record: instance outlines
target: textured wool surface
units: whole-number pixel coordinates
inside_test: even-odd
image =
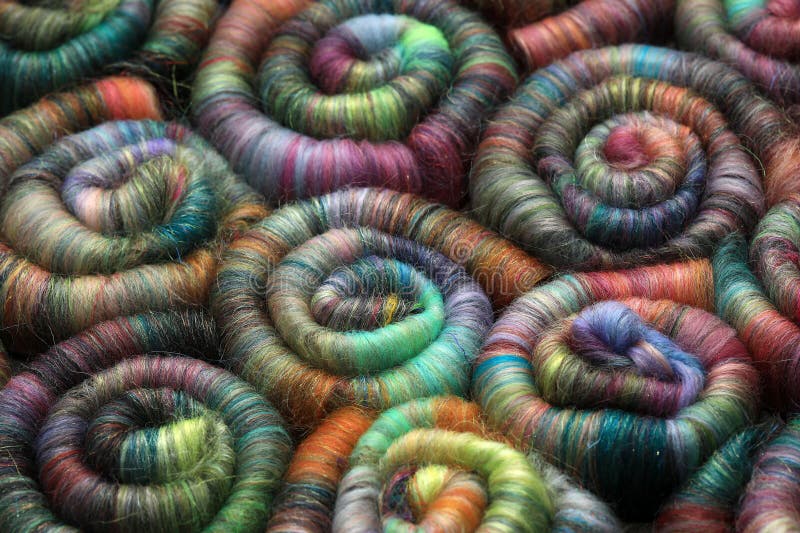
[[[428,197],[456,206],[463,201],[468,163],[484,116],[517,82],[516,70],[497,33],[477,15],[454,2],[435,0],[323,0],[302,11],[309,1],[236,0],[218,25],[199,70],[193,92],[194,118],[201,131],[232,161],[235,169],[272,202],[328,192],[348,185],[381,186],[424,194]]]
[[[190,530],[227,531],[263,531],[275,493],[290,457],[291,442],[277,411],[241,379],[202,360],[217,358],[214,323],[198,312],[137,315],[102,323],[51,348],[32,362],[29,370],[14,377],[0,393],[0,527],[5,531],[37,531],[78,526],[88,531],[116,530],[133,532]]]
[[[773,418],[760,424],[749,427],[731,438],[666,502],[659,511],[655,524],[655,531],[667,533],[675,533],[691,531],[699,529],[711,533],[724,533],[734,530],[739,504],[752,475],[754,463],[765,445],[777,432],[781,427],[781,423]]]
[[[66,92],[52,94],[24,109],[19,110],[0,119],[0,199],[8,187],[11,175],[17,168],[37,155],[60,137],[81,131],[111,120],[136,119],[151,119],[158,120],[162,118],[158,99],[152,86],[145,81],[135,78],[110,77]]]
[[[800,243],[800,196],[795,195],[774,206],[759,223],[748,245],[742,235],[732,235],[725,240],[714,257],[714,269],[718,312],[735,327],[748,346],[765,383],[766,397],[773,407],[784,412],[795,411],[800,404],[800,372],[797,367],[800,362],[800,303],[798,262]]]
[[[83,2],[50,2],[32,3],[10,0],[0,3],[0,114],[4,114],[34,101],[49,92],[65,88],[105,71],[132,71],[150,75],[154,78],[172,76],[196,63],[209,35],[211,23],[218,6],[214,0],[99,0]]]
[[[97,322],[128,313],[204,305],[215,274],[221,246],[249,224],[267,213],[256,193],[231,173],[226,162],[201,138],[180,124],[151,121],[113,121],[56,141],[40,155],[16,169],[0,206],[0,293],[6,303],[1,320],[19,350],[36,349],[41,343],[52,344]]]
[[[350,407],[335,411],[301,443],[289,467],[286,483],[278,497],[269,531],[340,531],[411,530],[415,525],[426,530],[457,531],[480,528],[499,531],[614,531],[621,525],[608,507],[534,454],[526,456],[512,448],[502,436],[487,427],[478,405],[453,396],[412,401],[379,414]]]
[[[631,518],[648,517],[666,497],[732,435],[754,421],[758,408],[758,377],[743,343],[737,338],[735,330],[713,315],[713,288],[711,266],[706,260],[687,263],[655,266],[633,270],[566,275],[538,287],[514,301],[493,326],[475,363],[472,390],[491,424],[524,447],[536,450],[576,475],[586,486],[619,506],[620,512]]]
[[[0,0],[0,533],[266,531],[279,532],[730,532],[800,531],[800,77],[800,0]]]
[[[800,520],[797,503],[800,498],[800,485],[797,480],[800,476],[800,419],[792,418],[774,439],[767,445],[753,467],[752,477],[747,487],[740,507],[736,524],[737,530],[747,533],[763,531],[789,531],[796,528]]]
[[[800,66],[797,61],[800,50],[800,4],[795,0],[677,0],[676,35],[679,44],[685,48],[725,62],[735,67],[757,83],[769,95],[784,104],[800,103]]]
[[[631,42],[663,41],[671,32],[671,23],[675,7],[675,0],[585,0],[568,2],[571,6],[562,6],[563,11],[542,12],[548,16],[508,32],[508,40],[526,66],[533,70],[565,57],[575,51]],[[558,4],[564,2],[541,2],[541,4]]]
[[[289,419],[302,425],[313,422],[332,409],[349,404],[381,409],[418,397],[442,394],[464,394],[468,388],[470,365],[492,320],[492,301],[500,307],[541,279],[547,271],[510,243],[455,212],[404,193],[376,189],[353,189],[286,206],[257,224],[226,250],[211,303],[222,332],[224,352],[233,368],[275,403]]]

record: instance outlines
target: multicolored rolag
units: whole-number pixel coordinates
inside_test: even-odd
[[[800,514],[797,504],[800,499],[800,418],[792,418],[775,438],[766,446],[756,462],[751,479],[748,485],[741,503],[736,522],[736,530],[745,533],[753,533],[771,531],[795,531],[800,529]]]
[[[526,456],[510,447],[503,437],[487,428],[478,406],[455,397],[439,397],[408,402],[378,415],[350,407],[335,411],[300,445],[287,473],[287,481],[278,497],[268,532],[382,531],[618,531],[621,525],[608,507],[591,494],[577,487],[562,474],[533,454]]]
[[[743,236],[735,235],[725,239],[714,257],[714,271],[716,290],[716,304],[718,313],[734,326],[750,350],[765,383],[766,398],[772,407],[784,412],[794,412],[800,408],[800,308],[800,268],[797,261],[800,256],[800,195],[795,195],[773,207],[759,223],[752,237],[749,251]]]
[[[619,512],[629,518],[649,518],[661,501],[735,433],[752,422],[758,411],[758,376],[737,333],[709,311],[714,307],[711,265],[705,260],[628,270],[565,275],[535,289],[514,301],[494,325],[474,366],[472,390],[492,426],[525,448],[533,449],[577,476],[586,487],[618,506]]]
[[[29,161],[58,139],[67,135],[87,129],[109,120],[139,119],[151,119],[160,120],[162,117],[157,96],[153,87],[145,81],[136,78],[110,77],[68,91],[51,95],[28,107],[0,119],[0,200],[7,189],[11,174],[20,166]]]
[[[678,42],[682,47],[723,61],[736,68],[758,84],[769,95],[785,105],[800,103],[800,65],[798,59],[800,52],[800,3],[796,0],[677,0],[676,33]]]
[[[210,25],[218,7],[215,0],[100,0],[57,2],[19,2],[15,0],[4,0],[0,5],[0,116],[28,104],[49,92],[62,89],[105,71],[122,71],[169,78],[185,73],[186,68],[196,63],[210,33]]]
[[[550,264],[566,269],[589,269],[639,265],[661,261],[709,256],[718,240],[738,229],[752,229],[764,210],[764,187],[772,203],[799,187],[795,171],[800,161],[800,139],[781,110],[760,96],[750,81],[722,63],[667,49],[634,45],[579,52],[532,75],[490,121],[476,156],[470,180],[473,207],[478,218]]]
[[[541,15],[551,15],[540,20],[534,19],[529,24],[508,31],[508,40],[529,69],[534,70],[566,56],[575,51],[629,42],[662,41],[670,35],[676,0],[607,0],[559,1],[547,0],[540,2],[533,0],[529,4],[542,4]]]
[[[782,426],[777,420],[770,419],[760,424],[748,428],[733,437],[712,456],[662,507],[654,524],[654,531],[661,533],[686,533],[694,531],[702,531],[708,533],[728,533],[735,530],[736,517],[744,490],[751,478],[754,464],[763,446]]]
[[[217,358],[213,323],[197,312],[138,315],[102,323],[55,346],[34,360],[27,371],[15,376],[0,393],[0,530],[26,532],[49,530],[119,531],[124,532],[210,531],[229,532],[264,531],[273,498],[290,458],[291,443],[280,416],[250,385],[224,370],[192,357]]]
[[[27,108],[0,119],[0,198],[1,202],[9,183],[9,179],[14,170],[31,159],[58,138],[93,126],[106,120],[127,119],[161,118],[157,97],[152,86],[142,80],[131,78],[110,77],[69,91],[52,95]],[[0,387],[11,377],[10,362],[4,348],[0,342]]]
[[[501,306],[540,280],[547,272],[540,264],[503,239],[460,214],[412,195],[377,189],[352,189],[285,206],[256,225],[225,252],[211,303],[223,335],[223,350],[234,371],[248,380],[277,405],[290,420],[302,425],[310,424],[337,407],[352,405],[382,409],[419,397],[466,393],[471,363],[492,320],[491,300]]]
[[[231,172],[226,162],[204,140],[179,124],[152,121],[109,122],[55,142],[39,156],[18,168],[9,178],[9,186],[0,206],[0,301],[4,302],[2,325],[19,350],[37,349],[41,343],[52,344],[97,322],[125,314],[205,305],[215,274],[221,246],[267,213],[257,194]]]
[[[466,172],[482,121],[488,110],[513,88],[517,80],[513,62],[493,29],[474,13],[448,0],[321,0],[285,23],[278,25],[308,3],[300,1],[236,0],[221,20],[199,70],[193,93],[194,117],[200,129],[233,164],[271,202],[320,194],[348,186],[379,186],[418,193],[455,206],[463,200]]]

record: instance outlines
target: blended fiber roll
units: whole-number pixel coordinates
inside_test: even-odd
[[[702,57],[660,48],[632,45],[579,52],[532,75],[488,123],[474,163],[470,183],[472,204],[478,218],[544,261],[564,269],[597,269],[709,256],[718,240],[740,228],[751,230],[764,211],[764,187],[772,204],[799,187],[795,172],[800,162],[800,137],[781,110],[760,96],[748,80],[729,67]]]
[[[136,119],[162,119],[158,99],[152,86],[146,82],[136,78],[110,77],[68,91],[47,96],[35,104],[0,119],[0,199],[4,195],[10,176],[18,167],[27,162],[59,138],[111,120]]]
[[[280,415],[250,385],[226,371],[192,357],[216,358],[216,339],[213,323],[199,312],[141,314],[101,323],[55,346],[31,362],[29,369],[13,378],[0,394],[0,530],[19,532],[50,530],[119,531],[262,531],[291,453],[291,442]]]
[[[100,321],[125,314],[205,305],[215,274],[221,246],[267,213],[257,194],[231,172],[226,162],[203,139],[180,124],[151,121],[113,121],[61,139],[12,174],[0,208],[0,297],[4,303],[2,322],[17,349],[29,351],[43,343],[51,344]]]
[[[134,78],[109,77],[70,91],[51,95],[31,106],[0,119],[0,202],[7,188],[10,175],[21,165],[27,162],[58,138],[108,120],[127,119],[161,118],[158,101],[152,86],[141,80]],[[0,387],[11,377],[10,363],[4,347],[0,342]]]
[[[378,189],[350,189],[286,206],[260,222],[225,251],[211,303],[223,337],[223,351],[234,371],[252,383],[294,423],[308,426],[335,408],[353,405],[381,410],[418,397],[466,393],[471,363],[492,320],[492,307],[484,289],[499,307],[537,283],[547,272],[540,264],[503,239],[460,214],[412,195]]]
[[[753,533],[767,531],[796,531],[800,529],[800,515],[798,504],[800,500],[800,419],[792,418],[779,434],[764,448],[753,469],[753,473],[740,507],[736,523],[736,530],[745,533]]]
[[[752,474],[754,464],[763,445],[782,427],[776,420],[769,420],[758,425],[750,427],[733,437],[723,446],[696,472],[692,476],[684,486],[676,492],[660,510],[654,525],[654,531],[661,533],[688,533],[699,531],[710,533],[726,533],[734,531],[736,516],[741,498]]]
[[[716,290],[716,305],[719,314],[735,327],[750,350],[764,380],[766,400],[775,408],[783,412],[794,412],[800,408],[800,272],[798,266],[800,251],[800,195],[795,195],[772,208],[759,223],[752,237],[749,248],[741,235],[731,236],[722,243],[713,260]]]
[[[758,407],[758,375],[743,344],[736,336],[736,331],[713,315],[713,286],[711,265],[704,260],[621,271],[566,275],[533,290],[511,304],[490,331],[473,370],[473,397],[480,403],[491,425],[525,449],[533,449],[576,476],[586,487],[613,504],[628,518],[649,519],[659,503],[730,437],[754,420]]]
[[[287,20],[309,3],[300,1],[236,0],[218,25],[199,70],[193,93],[194,117],[201,131],[270,202],[312,196],[349,186],[373,185],[421,194],[455,206],[463,200],[467,168],[485,114],[517,84],[513,62],[493,29],[474,13],[449,0],[321,0]]]
[[[51,2],[31,3],[6,0],[0,5],[0,114],[4,114],[34,101],[49,92],[61,89],[105,71],[133,71],[172,78],[178,71],[196,63],[210,33],[210,26],[217,9],[215,0],[119,0],[59,3]]]
[[[284,481],[275,501],[267,530],[272,533],[287,532],[327,533],[331,530],[334,504],[339,483],[347,468],[347,459],[361,436],[372,425],[377,413],[351,406],[338,409],[325,418],[298,446],[289,465]]]
[[[800,3],[796,0],[678,0],[675,25],[678,42],[681,46],[723,61],[736,68],[758,84],[770,96],[785,105],[800,103]]]
[[[472,531],[476,530],[509,531],[618,531],[620,525],[610,509],[591,494],[577,487],[562,474],[535,455],[527,457],[511,448],[500,436],[487,429],[478,406],[455,397],[439,397],[412,401],[378,415],[353,408],[344,408],[331,414],[300,446],[290,465],[286,483],[276,501],[275,510],[268,532],[380,531]]]
[[[542,14],[552,15],[522,27],[510,30],[507,38],[529,70],[534,70],[543,67],[576,51],[630,42],[662,40],[671,33],[676,0],[592,0],[561,2],[554,3],[567,5],[554,6],[552,0],[541,2],[534,0],[531,4],[542,4],[550,10],[541,9]],[[564,11],[556,14],[559,8]]]

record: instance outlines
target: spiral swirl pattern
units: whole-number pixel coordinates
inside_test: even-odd
[[[492,20],[498,20],[515,27],[524,24],[534,22],[576,4],[579,0],[538,0],[534,1],[526,0],[468,0],[468,4],[472,5],[483,12],[491,16]]]
[[[108,69],[113,65],[124,63],[124,69],[165,76],[196,62],[210,32],[210,26],[218,5],[212,0],[76,0],[62,3],[48,2],[27,3],[8,0],[0,5],[0,115],[30,103],[49,92],[63,88]]]
[[[524,288],[533,286],[547,271],[512,245],[456,212],[431,204],[412,195],[374,189],[352,189],[283,207],[256,225],[225,252],[212,304],[223,334],[225,352],[235,369],[284,410],[288,418],[305,425],[334,408],[350,404],[382,409],[417,397],[466,392],[470,364],[491,321],[492,308],[484,288],[498,306],[506,303]]]
[[[735,67],[755,82],[772,97],[786,105],[800,102],[800,16],[800,3],[796,0],[677,0],[676,24],[677,36],[679,44],[725,62]]]
[[[112,525],[117,531],[263,531],[275,492],[288,462],[291,444],[280,415],[247,384],[226,371],[190,356],[215,358],[216,340],[212,323],[198,312],[140,315],[107,321],[59,344],[33,361],[29,370],[14,377],[0,393],[0,526],[5,531],[26,531],[46,529],[100,531]]]
[[[589,493],[577,487],[555,469],[535,455],[527,457],[514,450],[498,435],[487,429],[477,405],[453,396],[412,401],[379,414],[344,408],[331,414],[300,446],[290,466],[286,484],[278,498],[269,531],[368,531],[381,530],[468,531],[489,529],[499,531],[612,531],[621,526],[609,509]],[[349,463],[339,458],[350,455]]]
[[[732,236],[724,241],[714,258],[714,267],[718,312],[734,326],[748,346],[765,381],[767,398],[772,405],[783,411],[794,411],[800,403],[800,367],[800,268],[797,263],[800,252],[800,196],[796,195],[774,206],[758,224],[749,247],[749,262],[747,244],[742,236]]]
[[[2,319],[20,349],[35,348],[39,341],[51,343],[97,322],[127,313],[204,305],[215,274],[220,246],[266,213],[256,194],[231,173],[226,162],[195,134],[179,124],[148,121],[123,121],[108,123],[62,139],[12,174],[0,211],[0,291],[6,303]]]
[[[591,490],[620,505],[621,512],[640,518],[654,511],[659,502],[735,432],[747,425],[757,413],[758,377],[745,347],[732,329],[708,311],[713,303],[711,268],[707,260],[624,271],[566,275],[537,288],[513,302],[494,325],[474,366],[473,392],[494,428],[506,433],[521,446],[534,449],[575,474]]]
[[[534,70],[566,56],[575,51],[628,42],[637,42],[663,39],[669,33],[676,0],[569,0],[565,1],[530,2],[530,4],[543,4],[539,16],[550,15],[545,18],[529,20],[530,24],[509,31],[508,39],[528,68]]]
[[[635,45],[578,52],[532,75],[508,104],[501,108],[487,127],[472,170],[471,193],[477,217],[549,263],[569,270],[633,266],[670,259],[708,257],[717,241],[739,228],[751,229],[764,211],[764,188],[772,204],[797,187],[798,138],[780,110],[757,94],[745,78],[720,63],[670,50]],[[760,159],[757,167],[751,153]]]
[[[28,107],[0,119],[0,167],[0,199],[5,194],[11,174],[20,166],[29,161],[59,138],[92,127],[109,120],[137,119],[162,119],[158,100],[152,86],[137,78],[110,77],[66,92],[53,94]]]
[[[517,83],[515,69],[497,34],[476,15],[451,1],[322,0],[318,1],[278,28],[278,24],[300,10],[305,2],[265,2],[261,0],[238,0],[231,6],[216,31],[199,72],[193,94],[196,121],[203,132],[233,163],[235,168],[272,202],[324,193],[349,185],[373,185],[419,193],[455,206],[463,199],[467,161],[477,139],[482,117]],[[253,105],[256,100],[263,102],[263,110]]]

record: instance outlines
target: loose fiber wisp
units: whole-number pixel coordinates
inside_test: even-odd
[[[508,39],[528,68],[532,70],[545,66],[555,60],[563,58],[575,51],[629,42],[663,41],[670,32],[675,6],[675,0],[585,0],[581,1],[562,2],[557,1],[527,2],[534,5],[538,4],[552,9],[542,9],[541,13],[548,16],[509,31]],[[558,12],[559,7],[564,11]]]
[[[51,344],[96,322],[124,314],[204,305],[214,278],[221,245],[267,213],[256,193],[231,173],[226,162],[201,138],[179,124],[153,121],[113,121],[59,140],[13,173],[0,207],[0,296],[4,302],[2,322],[19,350],[35,349],[42,343]]]
[[[124,0],[53,3],[49,2],[33,3],[6,0],[0,4],[0,114],[4,114],[27,104],[52,91],[65,88],[107,70],[132,71],[171,78],[196,62],[209,36],[211,22],[217,9],[215,0]]]
[[[767,399],[772,406],[782,411],[797,411],[800,406],[800,296],[800,272],[797,267],[800,254],[800,196],[796,195],[774,206],[758,224],[748,248],[745,238],[740,235],[732,235],[723,242],[714,258],[714,269],[718,312],[735,327],[749,348],[764,380]]]
[[[532,75],[489,122],[475,160],[470,183],[473,207],[478,218],[547,262],[565,269],[588,269],[708,256],[719,239],[738,229],[751,230],[764,211],[764,187],[771,204],[797,188],[796,169],[800,160],[799,137],[782,111],[760,96],[746,78],[721,63],[668,49],[631,45],[579,52]]]
[[[378,531],[616,531],[621,525],[608,507],[534,454],[527,457],[514,449],[499,435],[488,428],[477,405],[454,396],[412,401],[379,414],[347,407],[334,412],[301,444],[289,467],[287,481],[276,501],[275,511],[268,532]]]
[[[418,397],[466,393],[470,366],[493,316],[489,297],[500,306],[539,281],[548,271],[513,245],[464,216],[410,194],[377,189],[351,189],[286,206],[260,222],[228,248],[224,256],[211,304],[222,331],[225,355],[236,372],[250,381],[291,419],[302,425],[312,423],[333,408],[350,405],[381,409]]]
[[[28,370],[14,377],[0,393],[0,528],[4,531],[80,530],[89,531],[264,531],[273,498],[290,457],[291,443],[279,414],[250,385],[233,375],[202,360],[217,357],[213,323],[197,312],[138,315],[102,323],[51,348],[32,362]]]
[[[719,59],[735,67],[757,83],[769,95],[785,105],[800,103],[800,4],[797,0],[677,0],[676,33],[678,43],[683,47]]]
[[[285,21],[308,3],[255,0],[236,0],[219,24],[199,70],[193,92],[194,116],[199,128],[234,163],[234,168],[272,201],[311,196],[351,185],[379,186],[419,193],[451,205],[462,202],[467,164],[476,143],[482,118],[514,86],[517,78],[512,61],[494,30],[476,14],[450,0],[323,0]]]
[[[473,393],[492,425],[524,447],[537,450],[578,477],[589,488],[617,506],[629,518],[649,518],[662,500],[731,436],[753,421],[758,409],[758,377],[743,343],[737,338],[735,330],[708,311],[713,307],[711,265],[706,260],[629,270],[566,275],[537,288],[513,302],[494,325],[474,366]]]

